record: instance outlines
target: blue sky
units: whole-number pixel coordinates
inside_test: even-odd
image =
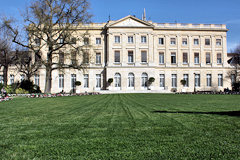
[[[232,49],[238,44],[240,44],[240,0],[89,0],[91,7],[90,11],[94,16],[92,19],[93,22],[106,22],[110,14],[111,20],[117,20],[124,17],[128,15],[135,15],[140,19],[143,12],[143,8],[146,8],[147,18],[155,22],[162,23],[172,23],[176,22],[181,23],[204,23],[223,24],[227,24],[227,28],[229,29],[228,36],[228,52]],[[0,7],[0,13],[6,15],[10,15],[16,17],[18,20],[20,15],[19,11],[23,9],[31,0],[2,0]]]

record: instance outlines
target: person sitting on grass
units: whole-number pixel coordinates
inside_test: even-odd
[[[3,98],[7,97],[7,93],[4,87],[1,89],[1,92],[3,96]]]

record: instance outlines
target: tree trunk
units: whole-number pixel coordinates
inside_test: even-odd
[[[51,88],[52,84],[51,86],[52,80],[52,72],[51,68],[47,67],[46,68],[46,75],[45,84],[45,88],[44,92],[47,93],[51,93]]]
[[[3,69],[3,76],[4,82],[4,86],[7,86],[8,78],[8,66],[4,66]]]

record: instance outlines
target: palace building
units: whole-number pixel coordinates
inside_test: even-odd
[[[88,67],[84,70],[66,69],[64,71],[54,70],[52,73],[52,92],[55,93],[63,91],[68,92],[75,88],[77,92],[88,92],[109,90],[109,91],[122,93],[129,92],[142,92],[149,90],[161,93],[165,93],[174,91],[181,92],[185,92],[214,90],[223,91],[224,88],[231,88],[231,82],[225,77],[231,68],[227,62],[227,44],[226,35],[228,30],[224,24],[197,24],[163,23],[155,23],[151,21],[147,21],[145,18],[139,19],[134,16],[128,16],[116,21],[109,21],[106,23],[95,23],[79,26],[79,35],[88,30],[88,36],[82,41],[76,42],[76,46],[79,43],[91,44],[93,47],[89,49],[90,55]],[[41,90],[44,91],[45,83],[45,73],[44,69],[40,69],[33,79],[34,83],[40,86]],[[9,69],[9,84],[21,79],[23,76],[13,70]],[[58,58],[65,63],[71,63],[71,58]],[[80,81],[82,84],[76,87],[74,81]],[[148,83],[151,76],[156,80],[152,83]],[[110,85],[108,82],[109,78],[114,80]],[[181,80],[185,80],[186,84],[182,85]],[[69,52],[66,48],[63,52]]]

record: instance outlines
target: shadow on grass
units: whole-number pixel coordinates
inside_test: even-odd
[[[217,112],[200,112],[184,111],[160,111],[156,110],[158,111],[153,111],[153,113],[173,113],[188,114],[205,114],[216,115],[220,115],[235,116],[240,117],[240,111],[233,111]]]

